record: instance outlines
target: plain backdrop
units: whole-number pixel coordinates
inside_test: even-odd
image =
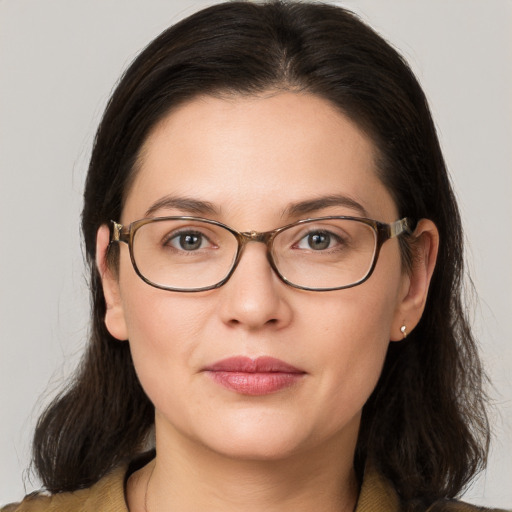
[[[26,472],[30,458],[30,439],[37,415],[60,386],[77,362],[88,335],[88,300],[79,229],[82,189],[94,131],[115,81],[139,50],[168,25],[212,2],[151,0],[0,0],[0,504],[17,499],[40,484]],[[459,200],[466,232],[470,270],[480,298],[471,310],[486,365],[494,386],[490,391],[495,407],[490,413],[495,433],[488,470],[480,476],[466,494],[467,501],[510,508],[512,504],[512,340],[510,325],[512,314],[512,40],[512,2],[508,0],[348,0],[342,4],[356,11],[401,51],[412,66],[427,92]]]

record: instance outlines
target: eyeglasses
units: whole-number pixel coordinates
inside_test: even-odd
[[[133,267],[142,280],[154,287],[166,290],[182,292],[197,292],[217,288],[226,283],[236,269],[246,245],[251,242],[260,242],[266,245],[269,264],[282,281],[295,288],[313,291],[332,291],[356,286],[367,280],[374,270],[382,244],[392,238],[411,231],[409,219],[404,218],[388,224],[365,218],[341,216],[330,216],[306,219],[266,232],[240,232],[217,221],[191,216],[174,216],[140,219],[126,227],[113,221],[111,243],[123,242],[128,244]]]

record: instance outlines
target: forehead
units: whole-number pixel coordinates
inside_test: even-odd
[[[258,214],[262,222],[283,214],[289,204],[330,195],[343,195],[361,204],[372,215],[382,220],[395,220],[394,205],[389,194],[376,175],[374,144],[355,124],[326,100],[311,94],[284,92],[257,96],[198,97],[172,111],[155,127],[142,148],[137,174],[128,194],[123,215],[123,223],[143,217],[150,207],[163,197],[170,195],[207,201],[218,210],[218,215],[226,222]]]

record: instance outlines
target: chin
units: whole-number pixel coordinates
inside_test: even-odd
[[[311,447],[311,434],[300,419],[293,421],[289,418],[280,418],[276,412],[273,416],[234,418],[229,421],[221,421],[215,422],[215,427],[198,433],[196,440],[216,453],[232,459],[241,459],[251,461],[274,461],[286,459],[306,450]]]
[[[227,458],[240,460],[265,462],[266,461],[275,461],[287,459],[300,452],[302,444],[296,440],[286,439],[266,433],[266,435],[252,436],[233,436],[227,439],[209,442],[209,448],[218,454]]]

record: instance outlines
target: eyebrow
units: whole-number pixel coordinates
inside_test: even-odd
[[[357,211],[362,217],[369,217],[366,209],[359,203],[350,197],[343,195],[329,195],[293,203],[286,207],[282,213],[282,217],[294,217],[309,214],[327,208],[337,206],[347,207]],[[185,213],[189,213],[195,215],[219,215],[220,211],[210,202],[202,200],[186,197],[167,195],[153,203],[145,213],[144,217],[150,217],[159,210],[164,209],[177,209]]]
[[[335,206],[343,206],[357,211],[362,217],[369,217],[368,213],[362,205],[350,197],[343,195],[328,195],[291,204],[283,212],[283,216],[293,217],[308,214],[327,208]]]
[[[149,217],[159,210],[164,209],[177,209],[184,212],[196,215],[204,215],[206,214],[215,215],[219,213],[218,209],[210,202],[186,197],[182,197],[170,195],[167,195],[153,203],[145,213],[145,217]]]

